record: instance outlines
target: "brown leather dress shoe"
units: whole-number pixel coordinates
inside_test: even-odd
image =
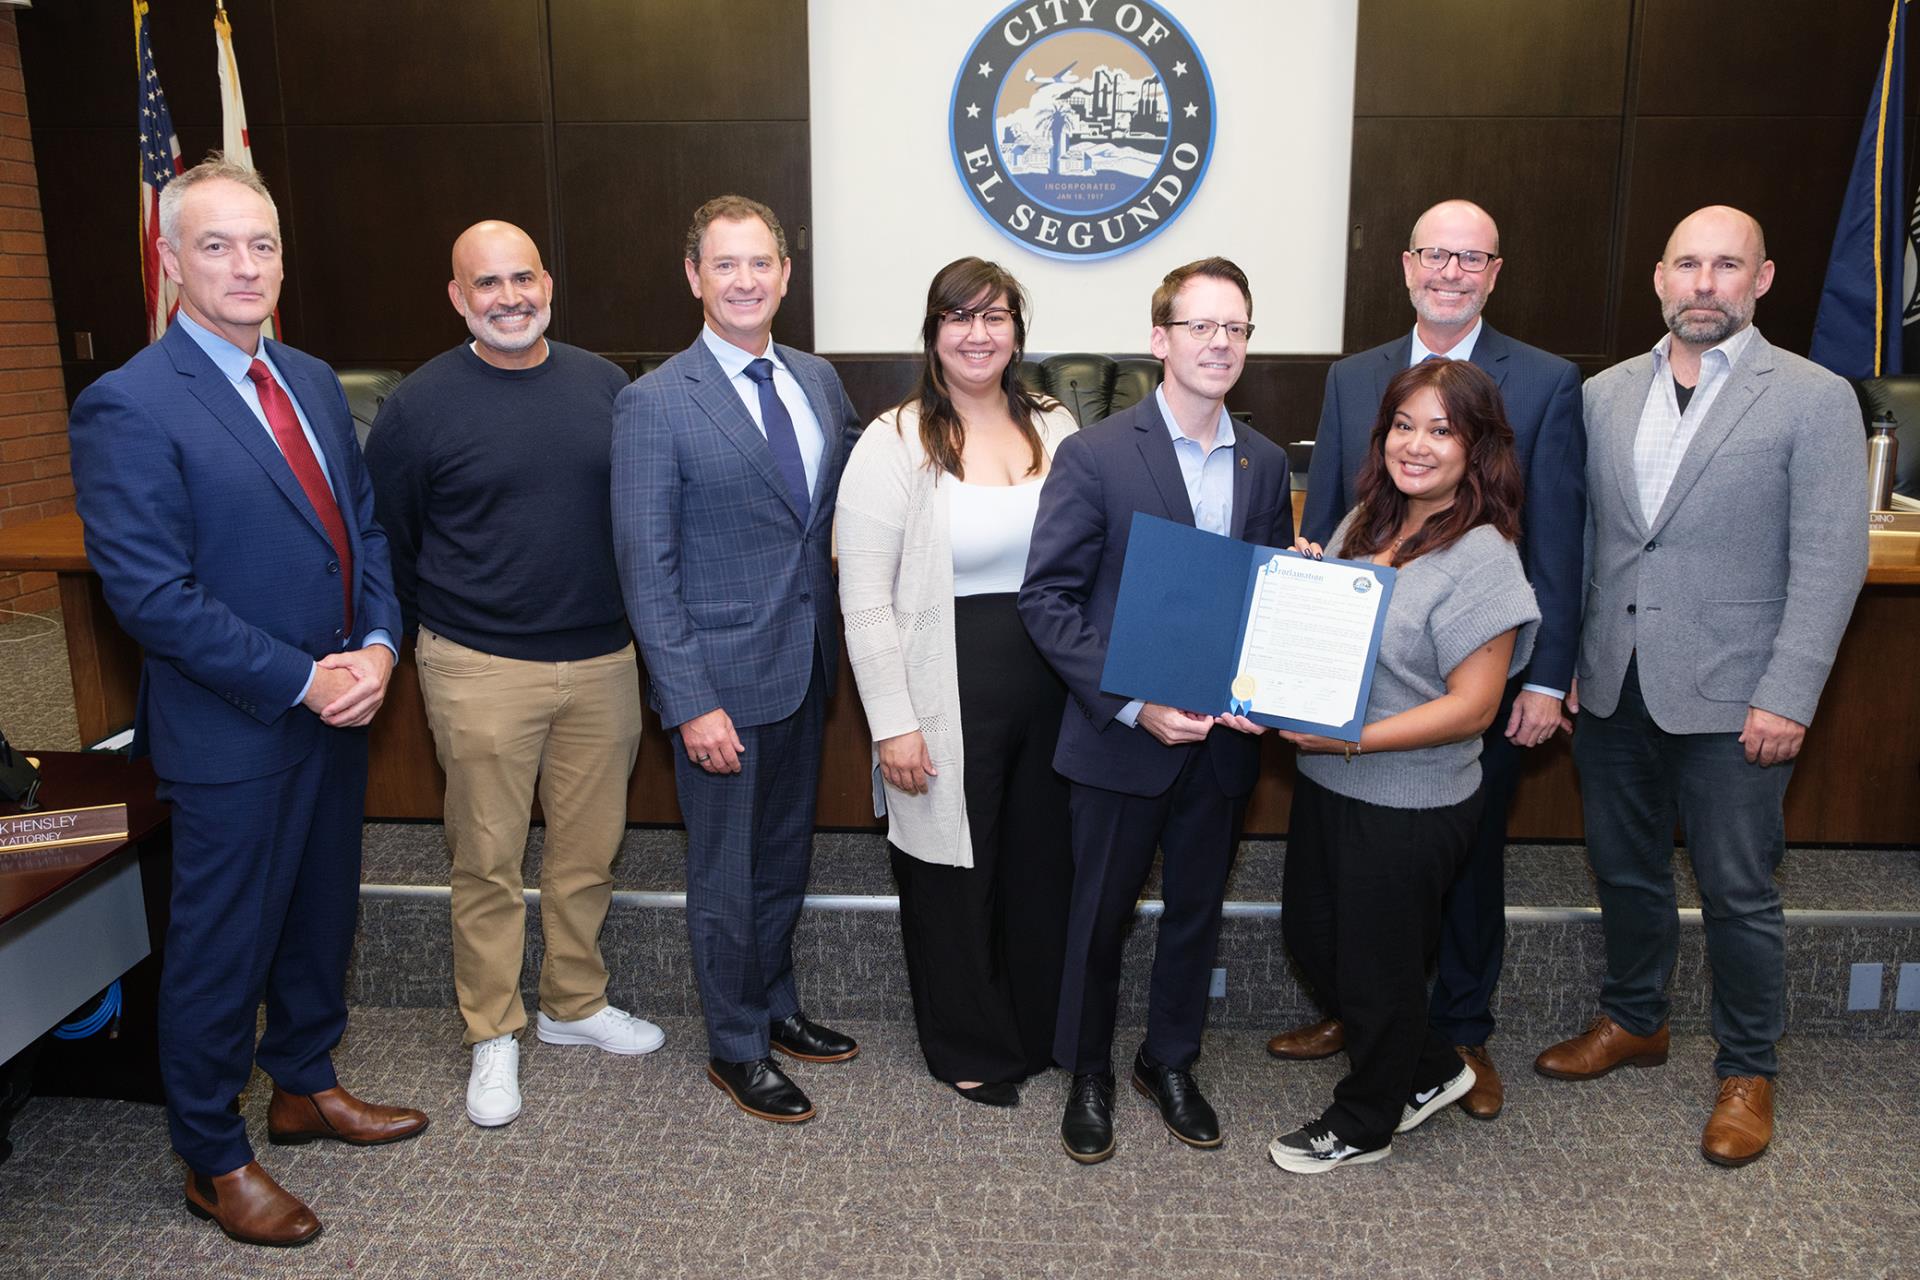
[[[1727,1167],[1741,1167],[1759,1158],[1769,1148],[1773,1123],[1773,1082],[1764,1076],[1722,1078],[1716,1104],[1702,1134],[1701,1151],[1706,1160]]]
[[[276,1145],[297,1145],[323,1138],[361,1146],[379,1145],[412,1138],[428,1127],[428,1117],[419,1110],[363,1102],[339,1086],[310,1095],[294,1095],[274,1086],[269,1111],[269,1140]]]
[[[1343,1026],[1338,1019],[1327,1019],[1318,1022],[1284,1031],[1272,1037],[1267,1044],[1267,1050],[1273,1056],[1286,1060],[1314,1060],[1326,1058],[1342,1051],[1345,1046]]]
[[[317,1237],[323,1227],[307,1205],[283,1189],[255,1162],[250,1161],[234,1171],[213,1177],[189,1171],[185,1186],[186,1209],[196,1217],[215,1222],[227,1237],[237,1242],[270,1247],[291,1247],[303,1245]]]
[[[1456,1045],[1456,1050],[1462,1060],[1474,1068],[1475,1084],[1460,1100],[1459,1106],[1475,1119],[1490,1120],[1498,1116],[1503,1107],[1504,1088],[1487,1047],[1483,1044],[1476,1046]]]
[[[1538,1056],[1534,1067],[1539,1074],[1557,1079],[1584,1080],[1598,1078],[1621,1066],[1648,1068],[1665,1064],[1669,1051],[1669,1028],[1664,1024],[1649,1036],[1634,1036],[1604,1014],[1598,1016],[1584,1033],[1549,1047]]]

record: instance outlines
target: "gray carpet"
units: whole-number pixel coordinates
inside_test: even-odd
[[[17,1155],[0,1169],[0,1272],[33,1277],[275,1276],[456,1277],[1248,1277],[1885,1277],[1913,1275],[1920,1255],[1919,1058],[1911,1043],[1787,1041],[1776,1150],[1747,1170],[1720,1170],[1699,1158],[1695,1144],[1712,1096],[1709,1043],[1678,1039],[1669,1066],[1581,1085],[1545,1081],[1508,1060],[1508,1112],[1488,1125],[1450,1111],[1397,1142],[1388,1161],[1308,1179],[1282,1173],[1264,1159],[1266,1140],[1318,1112],[1340,1070],[1338,1063],[1274,1064],[1252,1034],[1213,1035],[1200,1068],[1229,1132],[1224,1149],[1197,1153],[1175,1143],[1137,1095],[1120,1097],[1117,1156],[1102,1167],[1077,1168],[1060,1152],[1055,1131],[1065,1082],[1057,1075],[1034,1082],[1022,1108],[1000,1113],[963,1103],[926,1078],[905,1025],[855,1024],[866,1048],[854,1063],[795,1072],[822,1109],[814,1123],[787,1129],[744,1118],[702,1076],[697,1023],[670,1019],[668,1047],[642,1060],[529,1044],[524,1058],[527,1113],[505,1130],[478,1131],[461,1112],[464,1064],[451,1011],[358,1010],[339,1059],[344,1078],[364,1094],[425,1106],[435,1124],[420,1140],[389,1149],[262,1148],[270,1170],[314,1205],[328,1229],[311,1247],[285,1253],[242,1249],[184,1213],[160,1110],[134,1104],[38,1099],[16,1126]],[[257,1078],[245,1103],[255,1140],[263,1138],[266,1085]]]

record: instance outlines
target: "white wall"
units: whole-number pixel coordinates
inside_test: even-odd
[[[1211,163],[1198,194],[1170,227],[1141,247],[1111,260],[1052,260],[1018,245],[980,215],[955,173],[946,120],[956,71],[981,30],[1005,5],[997,0],[811,0],[809,8],[816,345],[821,352],[900,351],[916,348],[927,285],[940,265],[971,253],[1001,262],[1021,280],[1033,298],[1029,351],[1146,351],[1149,295],[1168,268],[1208,254],[1226,255],[1247,270],[1254,292],[1255,353],[1338,352],[1342,340],[1357,0],[1162,0],[1206,60],[1217,99],[1217,127]]]

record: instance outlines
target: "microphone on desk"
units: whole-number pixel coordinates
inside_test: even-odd
[[[37,761],[16,752],[7,741],[4,731],[0,731],[0,798],[15,804],[23,811],[30,811],[37,808],[37,794],[41,781],[37,771]]]

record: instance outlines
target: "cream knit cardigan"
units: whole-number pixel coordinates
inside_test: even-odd
[[[973,855],[965,804],[953,609],[954,590],[949,518],[950,477],[926,466],[916,409],[904,407],[870,422],[848,458],[838,491],[835,536],[847,651],[873,740],[878,741],[919,729],[937,773],[923,795],[910,795],[885,784],[873,751],[875,815],[888,817],[889,841],[911,856],[933,864],[972,867]],[[1047,458],[1077,425],[1069,411],[1057,405],[1035,419]]]

